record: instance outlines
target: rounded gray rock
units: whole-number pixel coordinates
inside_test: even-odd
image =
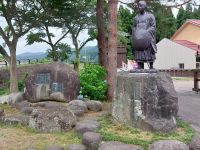
[[[72,144],[68,146],[67,150],[87,150],[86,146],[81,144]]]
[[[86,101],[86,103],[88,110],[97,112],[102,110],[102,103],[98,101],[91,100],[87,100],[89,101]]]
[[[63,131],[67,131],[71,129],[75,126],[76,122],[76,117],[70,110],[66,108],[61,107],[58,109],[41,109],[43,108],[34,109],[29,120],[29,127],[30,127],[39,131],[44,132],[52,132]]]
[[[64,93],[58,92],[54,92],[50,94],[50,100],[60,102],[66,102],[65,98],[63,94]]]
[[[87,110],[87,106],[86,103],[80,100],[74,100],[70,102],[69,101],[68,107],[75,115],[79,116],[83,116],[86,111],[87,113],[88,108]]]
[[[21,101],[23,102],[19,102],[15,104],[15,107],[20,110],[21,110],[25,107],[30,107],[31,105],[32,104],[27,101]]]
[[[50,146],[44,149],[45,150],[63,150],[65,149],[61,146]]]
[[[8,104],[11,105],[15,105],[15,104],[23,101],[24,99],[24,93],[20,92],[16,92],[18,93],[11,93],[9,96]]]
[[[21,112],[25,114],[31,114],[34,109],[35,108],[29,107],[25,107],[21,109]]]
[[[83,134],[82,143],[90,150],[97,150],[102,140],[102,138],[100,134],[99,133],[91,132],[86,132]]]
[[[115,141],[109,141],[111,142],[106,142],[101,144],[99,148],[99,150],[144,150],[142,147],[134,145],[129,144],[125,144],[121,142]]]
[[[94,132],[100,128],[100,123],[96,122],[98,121],[88,120],[83,120],[85,121],[81,121],[76,124],[75,130],[77,133],[83,135],[81,134],[85,134],[84,133],[89,131]]]
[[[196,135],[189,144],[189,146],[190,150],[200,150],[200,135]]]
[[[189,150],[189,147],[185,144],[182,142],[175,140],[159,140],[161,141],[156,141],[152,144],[150,145],[148,150]]]

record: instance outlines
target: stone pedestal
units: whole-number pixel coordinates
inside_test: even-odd
[[[136,127],[140,128],[144,130],[151,131],[170,132],[176,128],[176,120],[175,118],[177,114],[178,110],[178,99],[177,94],[174,88],[171,78],[168,74],[162,73],[135,73],[121,72],[117,74],[115,90],[115,95],[114,100],[112,106],[112,115],[115,121],[125,124],[132,127]]]

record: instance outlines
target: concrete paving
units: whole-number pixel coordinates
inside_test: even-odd
[[[178,116],[182,119],[190,123],[191,123],[191,127],[196,131],[200,133],[200,92],[198,93],[192,91],[193,85],[193,81],[173,81],[174,83],[175,89],[177,92],[179,100],[179,111]]]

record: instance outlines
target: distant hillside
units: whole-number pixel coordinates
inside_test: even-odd
[[[97,62],[98,62],[98,47],[96,46],[86,46],[88,47],[84,47],[80,52],[80,57],[81,61],[90,60]],[[17,55],[17,60],[35,59],[42,59],[46,57],[47,55],[47,53],[45,52],[41,52],[33,53],[28,52],[24,53]],[[69,61],[74,61],[75,59],[75,50],[74,48],[71,50],[72,52],[69,57]]]
[[[91,61],[97,63],[98,61],[98,47],[96,46],[86,46],[88,47],[84,47],[80,52],[80,60],[84,62],[85,61]],[[71,60],[69,61],[75,61],[75,49],[72,49],[72,54],[71,54],[69,59]]]
[[[40,52],[34,53],[33,53],[28,52],[24,53],[17,55],[17,60],[30,59],[42,59],[46,57],[47,55],[48,54],[44,52]]]

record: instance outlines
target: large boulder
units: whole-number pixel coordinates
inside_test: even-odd
[[[62,107],[58,108],[60,109],[48,109],[40,108],[34,109],[31,115],[29,122],[29,127],[30,127],[42,132],[51,132],[62,131],[66,131],[71,129],[75,126],[76,122],[76,117],[69,109]]]
[[[148,150],[189,150],[189,147],[185,144],[182,142],[174,140],[159,140],[161,141],[156,141],[152,144],[150,145]]]
[[[115,88],[115,93],[114,100],[112,106],[112,115],[115,121],[125,124],[132,127],[137,127],[149,131],[170,132],[176,128],[176,121],[175,117],[177,116],[178,108],[178,99],[177,94],[174,88],[170,75],[163,73],[135,73],[121,72],[117,74],[117,80]]]
[[[69,66],[65,64],[61,63],[52,63],[54,64],[49,64],[37,65],[33,72],[31,76],[28,77],[25,83],[25,97],[28,101],[33,102],[38,102],[46,100],[68,102],[74,99],[76,99],[79,93],[80,87],[80,83],[78,78],[78,74]]]
[[[144,150],[142,147],[130,144],[125,144],[121,142],[115,141],[109,141],[111,142],[106,142],[101,144],[99,148],[99,150]]]

